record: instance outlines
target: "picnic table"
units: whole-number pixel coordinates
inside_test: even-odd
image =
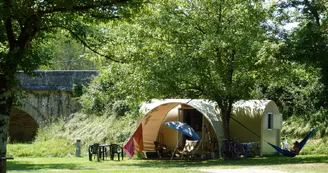
[[[89,159],[91,162],[93,157],[97,159],[97,161],[104,160],[105,160],[105,156],[107,159],[108,155],[108,152],[110,152],[110,156],[111,160],[114,160],[114,154],[118,154],[118,160],[120,160],[120,156],[121,157],[123,161],[123,149],[120,145],[116,144],[103,144],[95,143],[92,145],[90,145],[88,150],[89,152]]]
[[[94,143],[94,144],[89,146],[88,150],[89,154],[89,160],[92,161],[92,155],[95,158],[97,158],[97,161],[100,161],[100,159],[104,160],[106,156],[107,157],[108,156],[107,151],[109,150],[106,148],[110,146],[110,144],[104,144]]]
[[[99,146],[100,160],[102,157],[102,160],[104,160],[106,156],[107,159],[108,153],[107,151],[109,151],[110,144],[100,144]],[[107,148],[108,146],[108,150]]]

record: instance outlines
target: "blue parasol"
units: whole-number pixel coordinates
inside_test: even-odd
[[[200,140],[200,139],[199,135],[195,132],[193,128],[191,127],[186,123],[181,122],[177,121],[173,122],[166,122],[165,125],[182,133],[196,140]]]

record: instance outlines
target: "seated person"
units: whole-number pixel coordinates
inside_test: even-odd
[[[295,141],[292,149],[291,148],[291,152],[292,152],[298,155],[300,150],[300,145],[298,141]]]
[[[155,149],[156,153],[157,151],[157,155],[160,159],[163,155],[163,151],[167,150],[166,149],[166,145],[163,145],[158,142],[159,141],[154,141]]]

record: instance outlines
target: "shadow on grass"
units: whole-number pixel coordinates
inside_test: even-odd
[[[282,156],[258,157],[254,158],[245,158],[234,160],[224,160],[220,159],[212,160],[171,160],[142,160],[120,161],[115,162],[113,161],[104,161],[103,164],[109,166],[109,168],[118,167],[125,167],[125,169],[129,169],[130,166],[132,170],[137,167],[144,168],[158,168],[162,169],[169,168],[203,168],[223,166],[259,166],[272,165],[295,164],[322,163],[328,163],[328,156],[324,155],[319,156],[317,155],[310,155],[304,156],[300,155],[293,158],[286,157]],[[77,162],[73,163],[48,163],[46,164],[30,163],[22,161],[11,161],[7,163],[7,170],[38,170],[45,169],[64,170],[62,169],[74,170],[97,169],[97,167],[89,166],[82,162],[80,163]],[[91,166],[93,164],[90,162]]]
[[[81,168],[80,165],[76,164],[66,163],[68,164],[60,164],[56,163],[52,164],[44,164],[30,163],[15,161],[10,161],[12,162],[7,162],[7,170],[31,170],[48,169],[69,169],[73,170]]]
[[[176,168],[183,167],[197,167],[224,166],[257,166],[272,165],[293,164],[297,164],[320,163],[328,163],[328,156],[297,156],[293,158],[281,156],[271,156],[269,157],[244,158],[240,159],[232,160],[225,160],[219,159],[213,160],[197,161],[172,160],[174,161],[168,160],[145,160],[145,161],[141,163],[139,162],[135,164],[127,164],[124,166],[130,166],[151,167],[163,168],[170,167],[178,167]]]

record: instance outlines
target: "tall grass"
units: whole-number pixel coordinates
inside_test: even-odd
[[[125,141],[135,129],[137,121],[127,117],[102,116],[88,115],[90,116],[81,113],[73,114],[69,120],[60,119],[57,121],[39,129],[35,141],[31,144],[8,144],[8,155],[14,156],[41,157],[47,156],[62,157],[75,155],[76,143],[77,138],[81,140],[82,155],[87,155],[87,150],[89,145],[95,143],[108,143],[106,144],[116,143],[122,145]]]
[[[46,141],[36,142],[35,142],[31,144],[23,144],[19,143],[13,144],[8,144],[7,147],[7,154],[8,156],[19,157],[65,157],[74,155],[75,151],[75,149],[74,145],[70,140],[66,139],[54,138],[55,139],[50,139]]]
[[[292,142],[298,140],[298,141],[303,139],[313,128],[317,128],[315,133],[310,139],[304,148],[302,149],[301,154],[328,154],[328,141],[327,143],[328,135],[328,121],[326,113],[326,111],[319,110],[318,112],[311,115],[305,116],[299,117],[301,116],[293,116],[283,122],[283,127],[281,131],[281,136],[289,140],[290,142],[288,143],[292,144]]]
[[[80,113],[72,115],[72,118],[65,122],[64,120],[60,120],[46,127],[40,128],[37,134],[36,141],[48,141],[49,137],[54,138],[65,138],[74,141],[81,139],[83,144],[89,144],[97,142],[100,143],[117,143],[122,144],[130,136],[131,132],[135,129],[136,125],[135,121],[130,121],[129,117],[121,117],[117,118],[114,116],[102,116],[88,115]]]

